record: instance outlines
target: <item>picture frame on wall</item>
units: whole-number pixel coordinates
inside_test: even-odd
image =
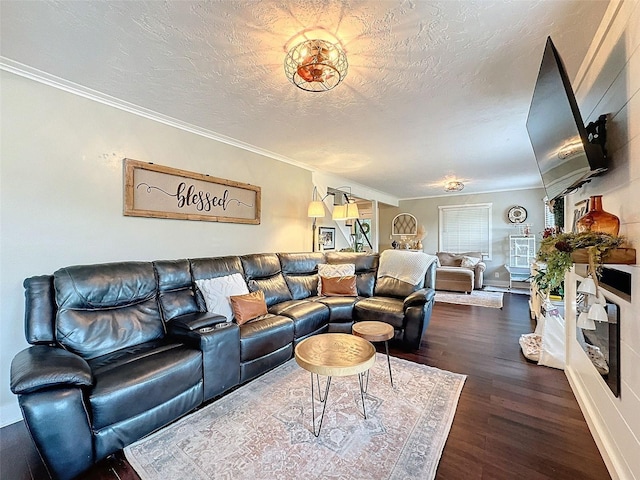
[[[335,250],[335,227],[319,227],[319,237],[318,241],[321,246],[323,250]]]

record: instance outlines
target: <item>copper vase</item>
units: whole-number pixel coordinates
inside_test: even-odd
[[[613,235],[618,235],[620,223],[617,216],[607,212],[602,209],[602,198],[601,194],[596,196],[591,196],[589,200],[589,211],[577,221],[577,229],[579,233],[588,232],[594,232],[605,233]]]

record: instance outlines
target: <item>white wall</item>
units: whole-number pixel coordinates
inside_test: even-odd
[[[485,284],[508,286],[509,276],[504,265],[509,263],[509,235],[518,234],[518,228],[507,220],[507,212],[512,206],[519,205],[524,207],[527,211],[528,215],[525,223],[531,224],[532,231],[539,240],[544,227],[544,205],[543,200],[545,193],[543,188],[468,195],[460,194],[429,198],[410,200],[400,200],[398,207],[382,207],[380,211],[380,249],[390,248],[391,223],[395,215],[402,212],[410,213],[417,217],[418,224],[423,225],[427,231],[427,235],[423,242],[423,250],[428,253],[435,253],[439,250],[438,237],[439,206],[487,203],[492,203],[492,259],[487,261],[487,269],[485,273]]]
[[[565,211],[569,216],[575,203],[592,195],[603,195],[603,209],[620,217],[622,232],[636,249],[640,249],[640,2],[628,0],[612,3],[578,75],[573,85],[585,123],[595,120],[601,114],[608,113],[608,149],[611,160],[610,171],[567,198]],[[621,325],[621,394],[619,398],[614,397],[578,345],[574,335],[575,319],[571,314],[567,314],[567,374],[600,449],[614,478],[640,479],[640,324],[638,315],[640,304],[639,267],[630,267],[635,272],[631,305],[619,300],[622,312]],[[566,309],[572,311],[571,298],[567,298]]]
[[[6,72],[1,72],[1,103],[0,228],[0,426],[20,420],[16,397],[9,391],[9,370],[12,357],[27,345],[24,336],[24,296],[22,282],[28,276],[51,273],[62,266],[126,260],[151,260],[266,252],[311,250],[311,221],[305,215],[312,188],[310,171],[187,132]],[[123,181],[122,160],[127,157],[261,186],[262,190],[262,221],[260,225],[250,225],[127,217],[123,216]]]

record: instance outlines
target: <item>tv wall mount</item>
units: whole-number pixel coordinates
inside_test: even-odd
[[[604,114],[599,116],[598,120],[591,122],[584,127],[587,133],[587,138],[590,144],[599,145],[601,149],[605,159],[607,158],[606,143],[606,121],[608,115]]]

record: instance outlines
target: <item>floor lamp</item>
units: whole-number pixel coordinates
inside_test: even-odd
[[[310,203],[308,207],[308,217],[313,218],[312,231],[312,251],[316,253],[316,240],[317,218],[324,218],[325,214],[324,205],[322,199],[317,198],[319,197],[316,186],[314,186],[312,197],[312,201]]]

